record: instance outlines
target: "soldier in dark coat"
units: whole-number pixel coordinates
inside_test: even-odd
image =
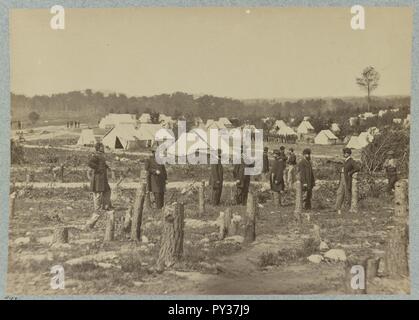
[[[211,172],[209,182],[210,187],[211,185],[212,193],[212,204],[215,206],[219,205],[221,197],[223,185],[223,167],[221,163],[221,156],[222,152],[220,148],[218,151],[218,163],[214,164],[211,164]]]
[[[239,164],[235,164],[233,170],[233,176],[235,180],[236,178],[236,194],[235,198],[236,200],[236,204],[241,205],[246,205],[247,201],[247,199],[250,183],[250,175],[246,175],[245,172],[245,168],[248,167],[252,167],[255,165],[253,164],[246,164],[244,160],[243,146],[241,151],[242,153],[241,163]]]
[[[357,172],[359,172],[360,168],[356,161],[351,156],[352,152],[350,148],[344,148],[343,151],[344,162],[341,169],[339,186],[337,192],[336,209],[339,215],[341,213],[342,205],[345,204],[349,208],[352,196],[352,175]]]
[[[303,197],[304,209],[310,210],[311,206],[312,190],[315,185],[315,180],[312,167],[311,160],[311,150],[308,148],[303,150],[303,157],[298,164],[298,173],[301,183],[304,196]]]
[[[104,147],[102,143],[96,143],[95,148],[96,152],[92,155],[88,162],[88,166],[90,169],[88,175],[90,179],[90,190],[93,194],[94,209],[95,211],[91,218],[89,220],[86,225],[87,228],[92,228],[95,224],[99,218],[101,210],[107,210],[111,209],[111,201],[110,203],[111,190],[108,182],[107,171],[109,167],[106,162],[104,155]]]
[[[387,192],[390,193],[394,190],[395,184],[398,179],[397,166],[398,168],[397,161],[394,156],[394,152],[391,150],[387,152],[388,157],[385,161],[383,166],[386,172],[387,177],[388,181]]]
[[[164,205],[164,196],[166,189],[167,177],[167,173],[164,164],[160,164],[156,162],[155,155],[155,151],[153,148],[152,154],[145,164],[145,169],[147,173],[147,191],[152,192],[154,197],[157,209],[161,209]]]
[[[275,158],[272,164],[272,166],[270,172],[270,182],[271,190],[274,192],[282,193],[284,190],[285,183],[284,178],[285,162],[279,150],[275,150],[274,153]]]
[[[264,147],[263,156],[263,166],[262,173],[266,174],[267,173],[270,171],[268,155],[268,147]]]

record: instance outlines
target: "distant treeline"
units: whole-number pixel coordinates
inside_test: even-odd
[[[157,112],[172,116],[176,119],[182,116],[189,120],[199,116],[205,121],[209,119],[217,119],[221,117],[235,118],[241,121],[248,120],[255,125],[260,124],[260,118],[267,117],[288,120],[292,118],[299,122],[304,116],[310,116],[315,119],[320,119],[324,122],[332,121],[342,123],[349,118],[367,110],[366,98],[346,98],[304,99],[291,101],[259,100],[243,101],[226,97],[217,97],[209,95],[196,96],[181,92],[170,94],[163,94],[147,97],[128,97],[123,94],[105,94],[87,89],[83,91],[74,91],[66,93],[28,97],[11,93],[11,101],[12,121],[29,122],[28,115],[32,112],[39,113],[40,120],[63,119],[96,122],[107,113],[128,113],[140,115],[145,112]],[[400,107],[407,113],[410,106],[410,97],[406,96],[398,97],[373,97],[370,112],[376,112],[381,109],[387,109],[391,107]]]

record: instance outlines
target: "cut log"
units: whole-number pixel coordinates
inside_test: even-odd
[[[107,214],[107,218],[105,232],[104,241],[113,241],[114,239],[115,222],[114,211],[109,211],[105,214]]]
[[[352,186],[351,203],[350,212],[354,213],[358,213],[358,199],[359,195],[358,184],[358,173],[354,173],[352,177]]]
[[[249,192],[247,201],[246,218],[244,241],[248,243],[255,241],[256,237],[256,211],[255,213],[256,207],[256,200],[253,194],[254,193],[250,193]]]
[[[15,204],[16,196],[16,192],[12,192],[9,196],[9,215],[12,219],[14,217],[15,211]]]
[[[158,260],[157,261],[157,268],[160,270],[173,266],[181,258],[183,254],[184,223],[184,207],[183,203],[174,203],[174,204],[165,206],[163,212],[163,227],[161,239],[161,243]]]
[[[143,213],[144,203],[146,188],[146,183],[141,183],[140,187],[137,190],[134,203],[131,230],[131,240],[139,242],[141,241],[141,233],[142,217]]]
[[[68,233],[69,228],[65,226],[57,226],[54,230],[53,236],[51,242],[51,244],[61,244],[68,243],[69,237],[69,231]]]
[[[205,191],[205,181],[202,181],[199,187],[199,203],[198,216],[201,217],[204,215],[205,211],[205,199],[204,195]]]

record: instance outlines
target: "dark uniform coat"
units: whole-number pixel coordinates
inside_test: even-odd
[[[284,189],[285,184],[284,177],[284,171],[286,166],[285,163],[284,159],[280,158],[278,159],[274,159],[270,172],[270,182],[271,190],[277,192],[283,191]]]
[[[88,167],[92,169],[93,173],[90,180],[90,187],[92,192],[105,192],[110,191],[110,187],[108,181],[107,172],[108,166],[105,159],[104,154],[100,152],[96,152],[91,157],[88,162]]]
[[[153,155],[145,164],[145,169],[147,172],[147,185],[148,191],[155,193],[163,193],[166,191],[166,187],[167,173],[164,165],[157,163]]]
[[[245,175],[245,168],[248,167],[252,167],[252,165],[248,165],[243,163],[242,164],[238,164],[234,165],[233,172],[233,177],[238,181],[236,185],[237,187],[236,199],[236,203],[239,204],[246,205],[248,192],[249,191],[250,181],[250,175]]]
[[[222,164],[218,163],[219,164],[211,164],[211,171],[209,183],[213,190],[214,189],[221,189],[223,185],[223,168]]]
[[[351,157],[349,157],[349,158],[345,160],[343,167],[343,172],[345,180],[345,184],[348,191],[351,191],[352,189],[352,175],[357,172],[359,172],[360,168],[356,161]]]
[[[308,189],[312,189],[315,185],[315,180],[314,176],[311,162],[304,158],[303,157],[298,164],[298,172],[300,176],[300,180],[302,185],[306,184]]]
[[[288,164],[292,165],[296,165],[297,164],[296,159],[296,155],[294,153],[290,153],[289,157],[288,158]]]
[[[263,152],[263,166],[262,173],[268,173],[270,169],[269,163],[268,154],[267,152]]]

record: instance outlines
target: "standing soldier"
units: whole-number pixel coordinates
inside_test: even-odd
[[[96,151],[89,160],[88,164],[89,170],[88,174],[90,181],[90,187],[92,194],[93,192],[94,213],[87,223],[86,225],[86,229],[93,228],[100,216],[101,210],[109,210],[111,207],[110,198],[111,194],[111,190],[108,182],[107,171],[110,167],[106,164],[106,160],[104,154],[104,145],[99,142],[95,146]]]
[[[271,191],[276,192],[279,194],[280,204],[282,204],[281,194],[284,190],[284,186],[285,182],[284,179],[285,161],[281,154],[282,153],[278,150],[274,150],[274,161],[273,161],[270,173],[270,181]]]
[[[264,147],[263,156],[263,166],[262,170],[263,178],[264,180],[269,178],[270,166],[269,166],[268,149],[269,151],[268,147]]]
[[[311,209],[312,190],[315,185],[315,180],[312,167],[311,160],[311,149],[307,148],[303,150],[303,157],[298,164],[298,171],[302,187],[302,191],[304,195],[303,201],[304,203],[304,209],[309,210]]]
[[[165,165],[157,163],[155,156],[155,150],[154,147],[151,151],[151,156],[145,164],[145,169],[147,173],[147,186],[148,190],[146,191],[152,192],[155,200],[157,209],[161,209],[164,205],[164,194],[166,190],[167,176]]]
[[[217,159],[218,159],[216,164],[211,164],[211,173],[210,177],[209,184],[212,188],[212,204],[217,207],[220,203],[221,196],[222,192],[223,182],[223,167],[221,163],[221,159],[222,151],[221,149],[218,149],[218,155]]]
[[[293,188],[294,183],[296,180],[296,169],[297,161],[296,156],[292,147],[289,150],[288,160],[288,164],[289,166],[287,172],[287,185],[290,190],[294,189]]]
[[[344,204],[349,208],[352,196],[352,175],[360,170],[358,165],[351,155],[352,152],[350,148],[344,148],[343,151],[344,163],[341,169],[339,186],[337,191],[336,208],[338,214],[341,214],[342,205]]]
[[[397,161],[394,156],[394,151],[391,150],[387,152],[388,157],[385,161],[383,166],[386,172],[388,181],[387,192],[390,193],[394,190],[395,184],[398,179],[397,172]]]
[[[247,201],[247,199],[250,183],[250,175],[246,175],[245,172],[245,168],[248,167],[252,167],[252,165],[246,164],[245,165],[244,159],[244,155],[243,148],[242,146],[241,155],[241,163],[239,164],[235,164],[233,170],[233,176],[236,180],[236,204],[241,205],[246,205]]]

